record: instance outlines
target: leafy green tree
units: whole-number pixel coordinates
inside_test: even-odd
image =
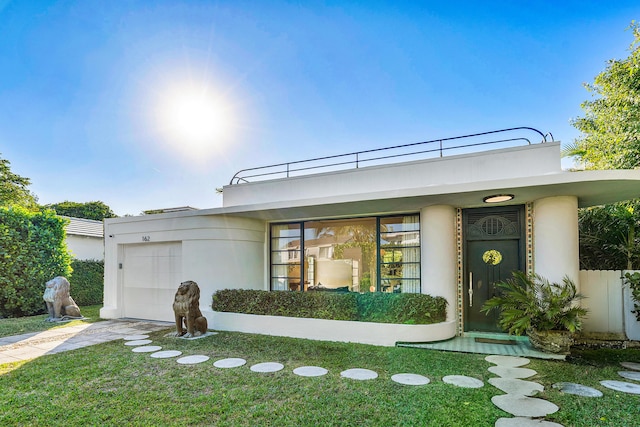
[[[574,156],[585,165],[586,169],[631,169],[640,167],[640,26],[633,20],[628,30],[632,31],[634,39],[629,48],[630,54],[627,58],[620,60],[613,59],[608,62],[606,68],[596,76],[593,84],[585,84],[585,88],[592,94],[593,99],[585,101],[581,106],[586,115],[572,120],[572,125],[580,131],[581,135],[563,151],[565,155]]]
[[[594,78],[594,84],[585,84],[586,89],[591,93],[593,98],[584,102],[581,106],[585,115],[571,122],[582,134],[572,144],[564,149],[564,156],[573,156],[582,163],[586,169],[630,169],[640,167],[640,26],[633,20],[628,30],[632,31],[634,39],[630,46],[630,54],[626,59],[608,61],[606,68]],[[580,264],[582,269],[627,269],[640,268],[640,199],[608,205],[588,208],[579,210],[580,242]]]
[[[640,268],[640,200],[636,200],[608,205],[581,209],[579,213],[580,241],[580,264],[582,269],[599,270],[631,270]]]
[[[0,157],[0,206],[21,206],[33,210],[37,209],[37,197],[29,191],[30,179],[14,174],[11,170],[9,161]]]
[[[95,201],[83,203],[64,201],[64,202],[46,205],[46,208],[54,210],[58,215],[95,220],[101,221],[106,218],[114,218],[118,216],[107,205],[100,201]]]

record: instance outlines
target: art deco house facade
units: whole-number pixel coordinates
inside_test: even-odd
[[[210,308],[211,295],[219,289],[238,288],[293,292],[339,288],[354,292],[412,292],[444,297],[448,301],[447,322],[389,338],[399,341],[425,341],[446,339],[469,331],[498,331],[496,319],[479,312],[484,301],[493,295],[493,282],[509,277],[513,270],[535,272],[557,282],[567,275],[579,284],[578,243],[578,208],[640,197],[640,170],[570,172],[561,170],[560,144],[526,128],[507,132],[496,132],[326,158],[246,170],[239,173],[223,191],[223,207],[210,209],[105,220],[105,301],[100,317],[172,320],[172,299],[180,281],[195,280],[201,287],[201,309],[213,328],[234,329],[234,325],[225,325]],[[530,132],[543,142],[530,143],[525,137],[510,137],[513,132]],[[299,330],[280,334],[314,338],[313,333]],[[252,331],[238,323],[234,330]]]

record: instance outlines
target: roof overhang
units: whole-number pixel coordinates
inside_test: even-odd
[[[265,203],[253,205],[238,206],[198,211],[202,214],[224,214],[269,220],[289,220],[328,217],[355,216],[397,213],[415,211],[430,205],[449,205],[460,208],[470,208],[496,205],[483,203],[484,198],[493,194],[513,194],[514,198],[508,202],[497,205],[509,205],[522,204],[544,198],[558,196],[577,196],[579,208],[616,202],[640,197],[640,170],[606,170],[600,171],[561,172],[537,176],[499,180],[435,185],[399,190],[378,192],[321,199],[313,199]]]

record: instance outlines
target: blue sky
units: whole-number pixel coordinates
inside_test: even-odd
[[[568,121],[581,114],[580,104],[590,96],[581,84],[592,81],[611,58],[626,58],[633,34],[625,30],[633,19],[640,19],[640,4],[636,1],[447,1],[344,2],[334,1],[76,1],[0,0],[0,154],[11,162],[13,172],[32,179],[31,189],[43,203],[102,200],[119,215],[139,214],[142,210],[189,205],[200,208],[220,207],[222,199],[214,190],[228,183],[238,169],[518,126],[530,126],[553,134],[556,140],[571,142],[578,134]],[[194,146],[166,130],[172,120],[166,108],[183,88],[198,88],[217,103],[216,115],[224,129],[213,136],[207,146]]]

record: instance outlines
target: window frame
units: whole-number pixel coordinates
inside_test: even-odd
[[[421,250],[420,217],[419,213],[405,213],[380,216],[353,217],[347,218],[329,218],[317,220],[278,222],[269,223],[269,290],[274,291],[305,291],[304,281],[305,277],[305,223],[321,221],[334,221],[375,219],[376,236],[375,237],[376,275],[375,292],[389,291],[387,287],[383,284],[383,280],[393,280],[401,284],[399,292],[403,292],[405,283],[414,282],[414,291],[404,293],[421,293]],[[384,262],[382,252],[386,246],[383,241],[388,242],[388,239],[383,239],[384,235],[397,234],[409,235],[416,232],[418,240],[417,244],[402,245],[397,247],[391,247],[394,251],[398,250],[404,254],[406,250],[415,251],[414,256],[417,260],[392,262]],[[299,241],[298,249],[283,248],[274,248],[274,242],[278,239],[289,239],[293,237],[274,237],[274,228],[278,226],[297,226]],[[415,226],[408,230],[396,231],[381,231],[381,221],[387,218],[395,218],[398,217],[416,217]],[[383,277],[382,272],[384,267],[391,264],[412,265],[417,273],[417,277]],[[288,252],[286,260],[293,259],[290,254],[297,250],[299,262],[295,263],[274,263],[274,254]],[[299,272],[298,276],[291,276],[288,271],[286,276],[274,275],[274,266],[285,266],[289,269],[293,266],[297,267]],[[277,280],[287,280],[287,285],[275,286]],[[291,279],[298,280],[291,283]]]

